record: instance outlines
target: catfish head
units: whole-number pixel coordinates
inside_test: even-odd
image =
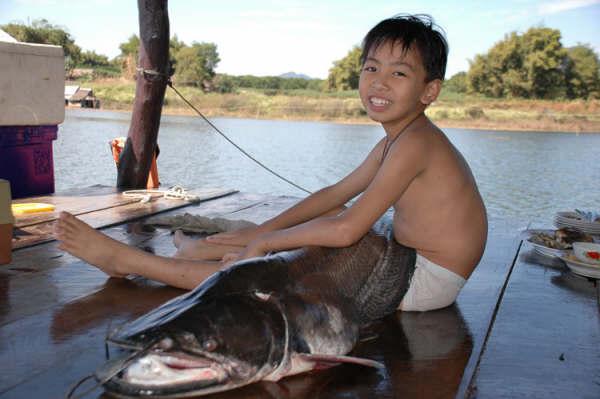
[[[277,302],[270,300],[268,295],[258,294],[233,294],[201,301],[169,321],[145,329],[121,340],[129,349],[129,353],[122,358],[109,362],[96,373],[96,379],[104,383],[108,393],[118,397],[149,397],[164,398],[193,396],[225,391],[255,382],[274,372],[284,360],[289,340],[287,322]]]

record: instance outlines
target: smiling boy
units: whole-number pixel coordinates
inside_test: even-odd
[[[205,259],[222,257],[225,264],[271,252],[313,245],[331,247],[345,247],[357,242],[390,207],[394,209],[393,224],[394,237],[399,243],[417,250],[416,270],[399,309],[422,311],[445,307],[452,303],[481,258],[487,238],[487,219],[484,205],[471,172],[465,160],[444,134],[425,116],[424,111],[439,95],[444,76],[448,50],[445,39],[427,16],[398,16],[381,22],[368,33],[363,42],[362,65],[359,87],[360,98],[370,118],[382,125],[385,135],[356,169],[337,183],[316,192],[281,214],[255,228],[220,234],[196,242],[176,234],[179,258],[171,259],[145,254],[102,235],[69,214],[62,214],[55,232],[63,248],[113,275],[139,274],[181,287],[192,288],[223,265]],[[102,242],[92,250],[84,241]],[[343,205],[360,194],[352,206],[344,209]],[[107,257],[107,253],[120,255]]]

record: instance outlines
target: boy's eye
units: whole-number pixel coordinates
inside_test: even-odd
[[[406,74],[402,72],[398,71],[397,71],[392,74],[395,76],[406,76]]]
[[[368,72],[372,72],[376,71],[376,68],[373,66],[365,66],[363,69],[363,70]]]

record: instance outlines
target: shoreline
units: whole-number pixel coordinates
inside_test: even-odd
[[[512,120],[507,123],[486,118],[478,118],[458,120],[446,119],[440,119],[427,115],[440,129],[449,128],[472,130],[504,131],[511,132],[548,133],[600,134],[600,122],[583,121],[572,123],[556,122],[545,120]],[[290,121],[318,122],[357,125],[379,125],[367,118],[346,117],[334,118],[324,118],[317,115],[310,116],[282,115],[277,116],[269,115],[264,116],[233,112],[218,112],[210,109],[202,114],[209,118],[229,118]],[[168,106],[163,106],[162,115],[173,116],[194,116],[200,118],[193,109]],[[64,108],[91,111],[102,111],[131,113],[131,110],[118,107],[109,107],[97,109],[79,107],[70,105]]]
[[[443,91],[438,98],[426,111],[427,116],[441,128],[452,128],[503,131],[590,133],[600,133],[600,100],[550,100],[483,97],[471,94]],[[325,122],[347,124],[375,124],[367,116],[356,91],[334,92],[325,92],[313,90],[284,90],[278,91],[242,88],[231,93],[204,92],[197,87],[181,86],[177,90],[207,117],[221,117],[272,120]],[[78,82],[92,88],[96,97],[100,100],[102,110],[131,112],[135,98],[135,81],[120,79],[104,79]],[[166,90],[162,111],[166,115],[196,115],[194,111],[171,90]]]

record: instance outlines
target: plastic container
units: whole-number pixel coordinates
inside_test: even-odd
[[[12,236],[14,220],[11,210],[11,190],[9,182],[6,180],[0,179],[0,265],[10,263],[12,259]]]
[[[0,126],[0,178],[9,180],[12,191],[12,198],[18,198],[53,193],[55,188],[54,183],[54,173],[52,141],[56,139],[58,127],[54,125],[46,126]]]
[[[28,126],[57,125],[63,122],[65,114],[64,100],[65,74],[63,50],[61,46],[15,42],[6,42],[0,41],[0,103],[0,126]]]

